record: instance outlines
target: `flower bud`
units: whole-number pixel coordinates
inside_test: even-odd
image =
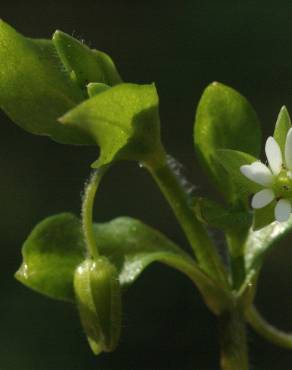
[[[117,270],[104,256],[96,260],[88,259],[78,266],[75,272],[74,281],[74,286],[77,304],[82,324],[88,339],[91,349],[96,355],[104,351],[109,352],[113,351],[116,347],[119,339],[121,326],[121,293]]]

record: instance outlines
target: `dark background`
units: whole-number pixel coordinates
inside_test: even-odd
[[[27,289],[14,280],[13,275],[21,262],[20,250],[23,241],[36,223],[47,216],[67,210],[78,214],[80,210],[80,192],[89,173],[89,165],[98,155],[96,149],[61,146],[46,138],[33,136],[22,131],[0,113],[1,136],[0,163],[1,270],[0,329],[0,370],[218,370],[218,354],[216,321],[203,304],[198,293],[184,276],[161,265],[152,265],[124,297],[123,330],[121,342],[116,352],[95,358],[89,350],[74,306],[50,300]],[[1,0],[1,17],[27,36],[49,38],[55,29],[60,29],[85,39],[91,46],[108,52],[116,61],[124,80],[139,83],[156,82],[161,101],[160,105],[163,141],[170,152],[185,164],[187,174],[196,183],[198,193],[212,192],[196,161],[192,143],[193,118],[198,100],[205,86],[215,80],[231,85],[249,98],[258,113],[266,135],[270,134],[280,107],[285,103],[292,111],[292,5],[291,1],[201,1],[195,0],[141,1],[81,1],[76,5],[71,1],[29,1]],[[186,248],[187,244],[171,212],[148,175],[134,163],[119,163],[105,179],[98,197],[95,219],[105,221],[120,215],[128,215],[139,218],[163,231]],[[256,301],[261,311],[273,323],[283,328],[292,330],[292,254],[291,237],[269,255],[261,275]],[[249,330],[249,339],[251,361],[254,369],[283,370],[292,368],[292,353],[270,345]]]

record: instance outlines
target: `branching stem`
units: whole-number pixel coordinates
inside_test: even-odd
[[[267,322],[260,314],[254,306],[251,306],[246,313],[246,316],[249,323],[256,332],[269,341],[277,345],[288,349],[292,349],[292,333],[286,333],[276,328]]]

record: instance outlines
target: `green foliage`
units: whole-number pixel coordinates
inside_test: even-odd
[[[14,122],[24,129],[34,134],[47,135],[51,136],[54,140],[65,143],[80,144],[87,144],[92,143],[90,137],[79,130],[63,127],[57,122],[57,118],[78,104],[83,100],[83,94],[76,84],[73,83],[64,69],[59,58],[52,42],[48,40],[33,40],[29,38],[25,38],[0,19],[0,58],[1,62],[0,77],[0,106]]]
[[[277,119],[273,136],[278,143],[281,149],[284,158],[286,137],[289,130],[292,127],[290,117],[286,107],[284,105],[281,109]]]
[[[123,288],[134,282],[149,264],[157,261],[179,270],[187,276],[196,284],[210,306],[213,310],[218,311],[224,306],[228,305],[230,297],[225,293],[201,271],[192,258],[159,232],[137,220],[126,217],[120,217],[109,222],[94,225],[94,233],[100,253],[108,259],[117,269],[120,283]],[[23,262],[15,277],[25,285],[41,293],[57,299],[74,302],[73,281],[74,272],[79,264],[84,260],[85,248],[80,221],[72,214],[66,213],[52,216],[39,223],[25,242],[23,248]],[[217,296],[218,301],[212,297]]]
[[[24,243],[22,251],[23,257],[23,262],[20,268],[15,275],[18,280],[25,285],[43,294],[50,296],[51,298],[74,302],[73,277],[75,269],[85,259],[85,248],[79,220],[73,215],[68,213],[64,213],[59,215],[50,217],[44,220],[37,225]]]
[[[158,98],[155,86],[151,85],[119,84],[119,85],[95,95],[72,110],[62,117],[60,121],[67,126],[81,130],[88,135],[100,146],[101,150],[100,158],[91,166],[98,167],[120,159],[135,160],[143,162],[147,162],[156,161],[161,154],[162,148],[160,140],[160,125],[158,109]]]
[[[92,351],[97,355],[103,351],[110,352],[115,349],[119,341],[121,326],[121,293],[117,270],[106,258],[102,257],[95,261],[87,259],[77,267],[74,277],[74,287],[77,304],[82,324],[88,339]]]
[[[194,131],[195,146],[199,159],[201,163],[216,185],[228,201],[235,202],[237,198],[237,189],[233,185],[234,178],[230,178],[229,173],[222,166],[222,162],[218,160],[218,149],[230,149],[245,152],[253,156],[258,157],[260,151],[261,137],[260,125],[256,113],[244,97],[234,90],[217,82],[214,82],[206,88],[202,96],[197,109]]]
[[[121,78],[111,58],[106,54],[97,50],[92,50],[88,47],[71,36],[61,31],[56,31],[53,36],[52,40],[61,59],[70,76],[74,82],[76,81],[78,85],[82,90],[86,91],[86,87],[88,83],[100,82],[110,86],[113,86],[122,82]]]
[[[245,210],[239,210],[231,208],[227,208],[220,204],[214,201],[207,198],[198,198],[195,202],[194,208],[197,216],[199,220],[207,225],[220,229],[227,232],[234,229],[243,228],[247,228],[250,226],[252,217],[250,213]]]
[[[119,75],[110,57],[103,53],[96,50],[91,50],[70,36],[59,31],[55,33],[53,41],[26,38],[0,19],[0,58],[1,62],[0,77],[0,106],[15,123],[30,133],[49,136],[56,141],[67,144],[88,144],[92,145],[95,143],[91,136],[77,127],[65,127],[58,122],[58,118],[87,98],[86,84],[90,82],[100,82],[114,85],[121,82]]]
[[[47,218],[36,226],[22,246],[23,262],[15,277],[29,288],[54,299],[75,303],[91,348],[95,354],[113,351],[117,345],[121,331],[122,291],[135,282],[148,265],[154,262],[161,262],[185,274],[198,288],[208,308],[221,319],[242,324],[243,312],[248,312],[254,298],[257,278],[265,256],[292,228],[292,218],[283,223],[274,222],[274,210],[277,199],[266,206],[253,212],[253,222],[248,197],[264,188],[241,174],[240,167],[257,161],[260,153],[261,132],[257,115],[246,99],[233,89],[218,83],[210,84],[204,92],[198,106],[194,131],[195,147],[202,165],[224,197],[224,205],[207,198],[189,196],[179,175],[169,165],[160,137],[159,101],[155,85],[140,85],[123,82],[111,58],[105,53],[91,49],[79,41],[61,31],[55,31],[52,41],[26,38],[0,20],[0,106],[20,127],[34,134],[47,135],[59,142],[69,144],[92,144],[100,147],[100,157],[91,166],[99,169],[92,177],[86,189],[82,206],[82,222],[72,214],[65,213]],[[141,162],[152,175],[170,205],[192,248],[194,259],[161,233],[137,220],[127,217],[121,217],[105,223],[92,224],[92,214],[95,194],[102,176],[111,164],[119,160],[132,160]],[[287,133],[292,126],[287,109],[283,106],[277,120],[274,136],[284,154]],[[226,252],[229,264],[224,264],[205,227],[211,227],[223,230],[228,246]],[[290,174],[285,172],[282,179],[278,177],[273,184],[277,198],[289,194]],[[279,153],[276,144],[271,150]]]
[[[218,162],[225,168],[232,183],[234,191],[236,190],[236,198],[246,201],[247,196],[256,192],[262,189],[263,187],[250,180],[240,172],[240,166],[250,164],[258,160],[251,155],[238,151],[226,149],[223,149],[216,152]]]
[[[92,97],[100,93],[109,89],[111,87],[103,83],[89,83],[87,86],[87,90],[89,97]]]

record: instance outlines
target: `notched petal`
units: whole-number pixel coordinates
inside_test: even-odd
[[[269,137],[266,142],[265,148],[265,152],[269,163],[269,165],[274,175],[278,175],[282,169],[282,165],[283,163],[281,150],[279,145],[273,137]]]
[[[256,183],[265,186],[269,186],[273,184],[274,178],[269,168],[262,163],[258,161],[257,161],[249,165],[244,165],[240,167],[240,170],[242,174],[252,181]]]
[[[251,204],[253,209],[259,209],[264,207],[274,200],[275,196],[273,190],[269,189],[263,189],[255,194],[252,199],[252,203]]]

